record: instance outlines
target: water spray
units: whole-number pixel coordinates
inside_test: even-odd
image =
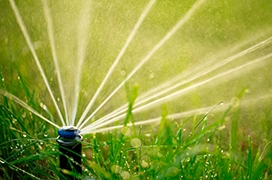
[[[60,157],[60,167],[62,170],[63,175],[68,179],[76,179],[72,176],[68,174],[70,173],[64,173],[66,170],[81,174],[82,173],[81,162],[81,158],[82,142],[83,138],[80,134],[80,130],[73,126],[63,126],[65,127],[61,127],[58,131],[58,135],[57,141],[59,145]]]

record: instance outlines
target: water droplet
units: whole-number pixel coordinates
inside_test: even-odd
[[[157,154],[158,157],[162,157],[163,156],[159,151]]]
[[[25,134],[23,134],[24,139],[27,135]]]
[[[19,79],[17,80],[20,80],[20,76],[16,77]]]
[[[26,116],[26,112],[24,112],[22,116],[22,118],[25,118]]]
[[[86,153],[85,155],[83,152],[82,157],[86,157]]]
[[[147,133],[149,134],[145,134],[146,137],[151,137],[151,134]]]
[[[48,134],[46,133],[45,132],[44,137],[48,137]]]
[[[219,132],[220,131],[224,129],[225,129],[226,126],[224,125],[219,127],[218,128]]]
[[[130,135],[130,128],[126,126],[121,129],[121,133],[126,136]]]
[[[111,168],[111,171],[116,174],[119,174],[121,170],[121,167],[117,165],[113,165]]]
[[[126,75],[126,71],[124,70],[122,70],[121,73],[122,76],[125,76]]]
[[[144,169],[145,168],[149,166],[147,162],[143,160],[141,163],[141,165]]]
[[[133,138],[130,142],[131,146],[135,148],[139,148],[141,145],[141,140],[138,138]]]
[[[174,177],[181,171],[176,167],[172,167],[168,168],[168,169],[166,173],[166,176],[170,177]]]
[[[40,105],[41,108],[45,110],[47,109],[46,105],[41,102]]]
[[[130,173],[128,171],[124,171],[121,173],[121,177],[124,179],[129,179],[130,177]]]
[[[150,80],[154,79],[155,76],[154,73],[152,73],[149,75],[149,79],[152,79]]]
[[[3,76],[2,81],[4,81],[5,80]]]

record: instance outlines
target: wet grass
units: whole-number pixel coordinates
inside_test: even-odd
[[[190,117],[176,121],[172,121],[167,118],[167,106],[163,106],[162,111],[161,120],[159,126],[133,127],[129,127],[125,126],[121,129],[108,132],[88,135],[84,136],[82,157],[83,161],[82,166],[83,171],[82,175],[65,171],[63,173],[69,173],[77,177],[83,178],[108,179],[270,179],[272,176],[272,165],[271,138],[267,137],[266,144],[258,142],[253,142],[251,136],[243,137],[239,134],[240,108],[231,106],[223,113],[214,116],[212,112],[199,116]],[[12,102],[5,97],[2,97],[0,109],[1,132],[0,145],[0,167],[1,177],[5,179],[63,179],[62,171],[59,167],[58,157],[59,153],[56,141],[57,133],[54,128]],[[132,105],[137,94],[137,88],[132,90],[131,95],[127,97],[129,101],[129,106],[126,119],[124,125],[133,121]],[[26,100],[36,109],[41,109],[35,99],[35,95],[29,89],[25,93]],[[242,92],[237,98],[242,98]]]

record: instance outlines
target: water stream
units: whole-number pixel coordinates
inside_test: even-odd
[[[133,113],[136,117],[135,125],[146,125],[159,121],[162,103],[168,105],[170,113],[169,118],[190,116],[196,113],[205,113],[221,100],[228,102],[241,90],[248,86],[249,92],[245,100],[254,99],[260,99],[261,95],[269,95],[272,91],[272,85],[270,79],[270,73],[272,66],[272,24],[269,20],[272,16],[269,8],[272,3],[266,3],[265,7],[261,2],[249,1],[247,7],[243,7],[243,2],[230,1],[232,2],[201,0],[181,3],[177,1],[161,2],[155,0],[134,2],[128,3],[124,1],[107,3],[94,1],[72,1],[67,4],[63,1],[55,2],[46,0],[29,2],[17,2],[9,0],[9,4],[4,6],[10,8],[0,31],[5,49],[0,53],[4,60],[1,63],[1,74],[11,80],[15,75],[7,73],[15,63],[22,72],[26,80],[37,94],[38,99],[48,107],[59,124],[56,124],[26,103],[20,91],[12,91],[0,89],[1,94],[14,101],[53,126],[58,128],[62,126],[72,125],[77,127],[85,134],[96,132],[102,132],[123,127],[111,125],[124,119],[128,110],[127,97],[131,89],[135,86],[139,87],[138,97],[134,104]],[[11,61],[6,61],[8,54],[12,54]],[[8,51],[9,44],[14,46]],[[230,103],[225,103],[225,108]]]

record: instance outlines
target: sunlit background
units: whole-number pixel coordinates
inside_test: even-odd
[[[85,117],[92,116],[85,126],[101,118],[122,106],[125,108],[133,89],[138,88],[138,95],[135,103],[134,114],[135,122],[139,122],[160,117],[164,105],[169,115],[176,113],[186,113],[172,118],[178,120],[197,114],[197,110],[202,110],[202,114],[208,111],[220,101],[224,101],[224,106],[215,108],[211,115],[217,111],[224,112],[229,105],[241,105],[241,131],[254,134],[265,133],[264,137],[269,137],[271,127],[272,83],[271,79],[272,59],[271,54],[272,46],[272,2],[264,0],[228,0],[205,0],[189,15],[195,5],[195,1],[157,1],[150,8],[124,53],[101,89]],[[88,105],[94,96],[127,41],[130,34],[149,2],[145,0],[129,1],[51,1],[44,3],[46,1],[14,1],[33,47],[64,119],[68,121],[70,125],[76,125]],[[43,78],[20,26],[19,26],[13,9],[8,1],[0,0],[0,56],[2,83],[6,91],[25,101],[25,93],[21,81],[30,88],[33,99],[41,104],[41,108],[35,110],[61,127],[61,121]],[[65,97],[61,94],[53,51],[58,62]],[[170,35],[173,27],[185,17],[187,18],[182,26]],[[115,94],[105,102],[122,82],[123,84]],[[241,102],[235,97],[245,91]],[[261,116],[267,116],[267,122],[259,122]],[[170,36],[165,42],[157,46],[166,36]],[[268,125],[264,127],[257,126],[259,123]],[[125,116],[115,119],[122,121]],[[114,122],[104,126],[114,126]],[[72,122],[75,115],[75,123]]]

